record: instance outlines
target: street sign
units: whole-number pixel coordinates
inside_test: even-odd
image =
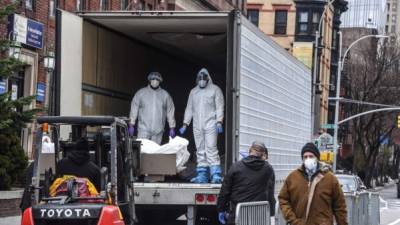
[[[333,150],[333,138],[330,134],[326,133],[324,133],[320,135],[317,141],[317,144],[320,151],[327,150]]]
[[[12,32],[18,42],[28,45],[32,47],[42,49],[43,47],[44,25],[41,23],[18,14],[12,14],[9,18],[9,22],[8,33]]]
[[[40,102],[44,102],[45,100],[45,95],[46,85],[43,83],[38,83],[37,86],[37,91],[36,100]]]
[[[380,143],[380,145],[388,145],[389,143],[389,137],[387,136],[381,135],[379,139]]]
[[[326,129],[334,129],[335,127],[335,125],[333,124],[325,124],[321,125],[321,128]]]
[[[2,79],[0,79],[0,94],[3,94],[7,92],[6,83],[6,81]]]

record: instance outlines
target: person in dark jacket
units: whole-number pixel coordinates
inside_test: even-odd
[[[56,168],[56,172],[59,177],[66,175],[72,175],[77,177],[81,177],[89,179],[95,186],[98,191],[100,191],[101,181],[101,171],[99,167],[94,163],[90,161],[89,148],[87,140],[82,138],[77,141],[73,150],[67,152],[67,157],[59,161]]]
[[[268,157],[268,151],[263,142],[254,141],[249,150],[249,156],[239,161],[232,165],[224,179],[217,202],[218,218],[220,223],[224,224],[227,222],[234,225],[236,204],[244,202],[265,201],[269,201],[271,217],[275,214],[275,205],[274,190],[275,178],[274,171],[271,165],[266,161]]]

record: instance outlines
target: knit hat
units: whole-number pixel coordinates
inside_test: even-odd
[[[254,141],[251,146],[250,149],[253,149],[259,152],[265,152],[268,156],[268,150],[263,142],[258,141]]]
[[[305,152],[309,152],[313,153],[316,157],[318,159],[320,158],[320,154],[319,150],[315,144],[310,142],[308,143],[306,143],[303,147],[301,153],[301,155],[302,159]]]

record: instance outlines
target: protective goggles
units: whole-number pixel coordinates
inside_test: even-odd
[[[208,74],[204,72],[200,72],[197,77],[197,80],[207,80],[208,82],[209,78],[209,75]]]

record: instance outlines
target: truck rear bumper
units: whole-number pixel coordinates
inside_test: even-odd
[[[220,190],[222,184],[202,184],[180,183],[135,183],[134,185],[135,205],[216,205],[216,200]]]

